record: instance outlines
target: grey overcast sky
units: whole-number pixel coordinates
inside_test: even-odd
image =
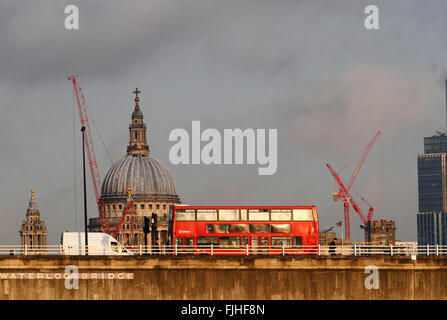
[[[67,74],[79,74],[88,105],[114,162],[125,154],[134,88],[141,88],[141,105],[148,128],[148,137],[152,153],[166,164],[174,176],[182,201],[191,204],[316,204],[319,211],[321,230],[330,227],[342,219],[343,205],[331,199],[336,186],[325,165],[328,161],[348,180],[366,145],[379,128],[382,132],[353,187],[375,207],[375,217],[396,220],[397,239],[416,241],[417,187],[417,154],[423,152],[423,137],[446,128],[444,80],[447,73],[447,1],[431,0],[429,5],[419,0],[373,1],[379,7],[380,30],[369,31],[364,28],[364,9],[371,1],[228,0],[62,1],[0,1],[0,244],[19,243],[18,229],[25,215],[31,188],[35,188],[40,211],[49,231],[49,243],[58,243],[61,231],[82,229],[82,191],[79,119],[73,108],[73,93]],[[202,128],[278,128],[278,170],[274,176],[258,176],[256,166],[171,165],[167,156],[173,143],[168,140],[169,132],[177,127],[191,130],[191,120],[200,120]],[[80,30],[70,31],[64,29],[64,7],[69,4],[78,5],[80,15]],[[102,178],[111,165],[100,142],[96,139],[96,151]],[[353,213],[351,220],[353,240],[361,240],[360,219]],[[97,215],[89,176],[89,217]],[[358,201],[366,212],[366,205]]]

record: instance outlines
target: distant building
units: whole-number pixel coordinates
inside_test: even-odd
[[[419,206],[417,217],[418,245],[436,244],[443,245],[447,244],[447,190],[446,186],[447,180],[447,133],[438,133],[434,136],[424,138],[424,154],[418,155],[418,184]]]
[[[31,190],[31,197],[26,214],[26,219],[22,223],[20,231],[21,243],[22,246],[27,245],[27,249],[31,250],[35,250],[39,249],[39,253],[46,252],[45,248],[47,244],[47,233],[46,226],[43,220],[41,220],[39,210],[37,206],[37,202],[35,198],[34,190]]]
[[[329,245],[330,242],[335,238],[336,238],[336,234],[337,233],[328,231],[324,231],[319,233],[319,241],[320,245]]]
[[[418,244],[416,241],[396,241],[395,244],[397,246],[401,246],[410,248],[414,250],[414,252],[417,248]]]
[[[375,220],[370,222],[369,229],[369,242],[375,244],[390,245],[394,245],[396,240],[395,233],[396,228],[395,225],[395,221],[389,221],[381,219],[382,220]]]
[[[412,255],[416,255],[417,254],[417,250],[418,244],[416,241],[396,241],[395,246],[397,247],[393,249],[396,254]]]

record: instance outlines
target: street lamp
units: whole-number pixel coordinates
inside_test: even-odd
[[[84,125],[81,129],[82,135],[83,158],[83,178],[84,198],[84,221],[85,227],[84,225],[85,237],[85,254],[88,255],[88,241],[87,220],[87,206],[86,185],[86,180],[85,159],[85,129]]]

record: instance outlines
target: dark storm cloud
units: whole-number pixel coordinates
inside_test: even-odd
[[[1,32],[2,52],[0,63],[3,69],[2,78],[11,80],[28,81],[48,81],[63,72],[76,72],[93,77],[116,75],[144,57],[156,60],[157,52],[165,50],[167,46],[178,41],[191,28],[185,20],[191,21],[188,13],[192,8],[179,4],[166,4],[161,1],[153,1],[150,6],[144,1],[132,1],[124,5],[121,1],[74,2],[49,1],[43,2],[27,1],[18,6],[12,2],[4,4],[0,16],[3,27]],[[71,32],[64,29],[64,8],[67,3],[79,5],[81,30]]]
[[[337,169],[349,164],[343,175],[349,176],[364,147],[378,128],[383,131],[355,185],[376,207],[377,216],[396,220],[400,239],[415,239],[415,215],[417,211],[416,154],[422,151],[422,137],[444,127],[444,96],[442,79],[445,75],[447,56],[445,40],[447,3],[433,0],[429,6],[419,1],[377,1],[380,11],[380,31],[367,32],[363,27],[363,9],[370,1],[175,0],[143,1],[1,1],[0,6],[0,145],[1,150],[0,221],[17,224],[4,230],[0,238],[2,244],[17,238],[18,222],[23,220],[31,186],[36,188],[39,205],[50,232],[50,241],[55,243],[63,230],[74,229],[74,172],[76,164],[78,199],[80,193],[79,126],[76,112],[73,126],[72,90],[65,76],[72,73],[79,73],[89,106],[114,162],[124,154],[127,141],[127,127],[132,107],[132,89],[137,86],[143,91],[141,105],[149,130],[149,140],[152,152],[168,166],[174,175],[182,200],[188,203],[251,204],[309,203],[319,205],[322,227],[333,225],[342,216],[342,207],[329,201],[334,182],[324,166],[329,160]],[[192,120],[201,120],[203,128],[278,128],[278,173],[271,177],[258,177],[254,167],[172,166],[168,159],[170,130],[179,127],[189,129]],[[64,6],[77,3],[80,13],[80,30],[68,31],[63,28]],[[102,177],[110,165],[100,142],[95,138],[97,155]],[[89,189],[89,215],[96,215],[92,193]],[[77,152],[73,156],[73,142]]]
[[[135,68],[139,63],[154,64],[177,48],[186,45],[199,45],[213,63],[229,65],[242,71],[253,72],[265,71],[271,73],[285,70],[297,61],[301,48],[298,41],[291,32],[282,32],[287,26],[306,29],[310,18],[305,14],[320,15],[319,19],[323,25],[329,12],[319,11],[320,7],[328,11],[338,7],[332,4],[309,5],[302,1],[282,1],[279,5],[270,1],[214,1],[196,0],[191,2],[154,0],[149,2],[145,1],[99,1],[93,2],[71,1],[22,1],[18,4],[11,2],[3,3],[0,15],[2,29],[0,33],[2,41],[0,61],[2,68],[1,80],[44,81],[52,80],[63,71],[81,73],[90,77],[96,77],[116,75],[130,67]],[[66,4],[78,4],[80,12],[80,30],[68,31],[63,28],[64,15],[62,14]],[[293,12],[304,18],[293,21],[287,20]]]

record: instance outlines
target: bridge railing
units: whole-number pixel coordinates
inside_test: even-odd
[[[224,246],[215,244],[190,246],[186,245],[130,246],[126,247],[118,246],[97,246],[93,245],[85,246],[65,246],[59,245],[32,246],[28,245],[0,245],[0,255],[83,255],[87,253],[89,255],[284,255],[309,255],[332,256],[372,256],[376,255],[397,256],[397,255],[404,256],[430,255],[437,256],[447,255],[447,245],[425,245],[421,246],[401,245],[391,245],[357,244],[330,246],[326,245],[309,245],[295,246],[283,245],[271,246],[245,245],[230,245]]]

